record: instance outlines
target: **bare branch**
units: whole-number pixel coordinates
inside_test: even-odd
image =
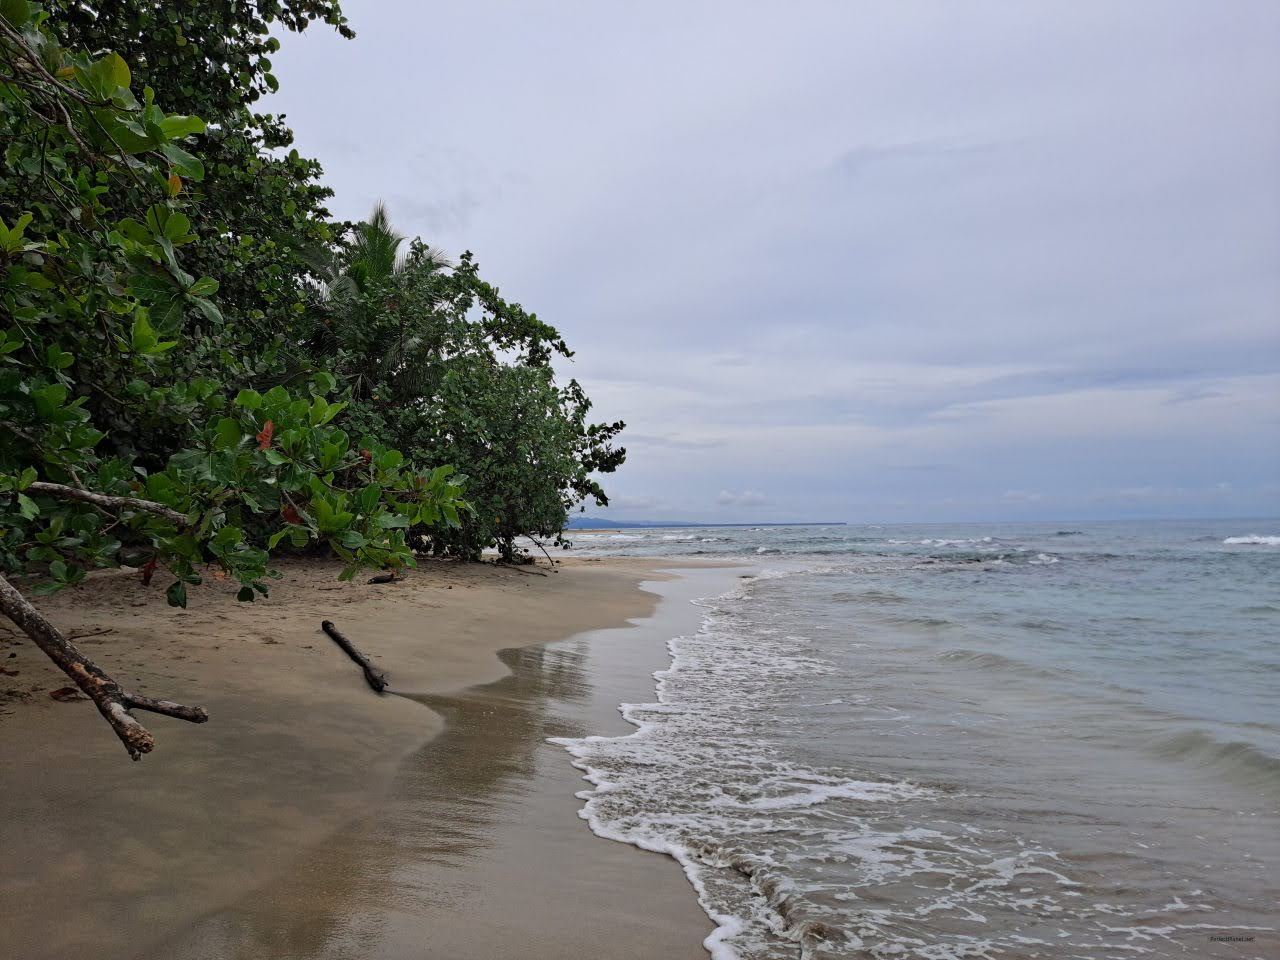
[[[78,500],[104,509],[115,510],[123,509],[150,513],[164,518],[181,527],[187,526],[188,521],[186,516],[173,509],[156,502],[137,498],[107,495],[63,484],[37,481],[31,484],[27,490],[67,499]]]
[[[132,694],[85,656],[6,579],[0,575],[0,611],[17,625],[95,704],[135,760],[154,749],[155,741],[151,733],[128,712],[132,707],[195,722],[205,722],[209,716],[204,709]]]

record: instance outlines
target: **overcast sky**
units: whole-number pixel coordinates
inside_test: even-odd
[[[287,41],[274,66],[283,88],[267,105],[287,115],[302,151],[323,161],[338,217],[360,218],[382,197],[399,228],[455,253],[474,250],[486,279],[563,332],[578,356],[562,370],[585,384],[601,419],[625,418],[629,462],[608,483],[615,518],[925,520],[1280,515],[1280,3],[1270,0],[995,2],[476,2],[343,0],[358,39],[347,42],[321,27]]]

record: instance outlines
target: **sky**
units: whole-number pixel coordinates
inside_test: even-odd
[[[584,383],[600,420],[625,419],[628,462],[605,483],[613,504],[587,513],[616,519],[926,521],[1280,516],[1280,2],[1159,0],[790,2],[546,2],[343,0],[357,39],[345,42],[321,26],[285,40],[273,66],[282,90],[263,105],[288,117],[302,152],[322,160],[335,216],[359,220],[382,198],[398,228],[455,254],[473,250],[486,280],[560,330],[578,355],[559,371]]]

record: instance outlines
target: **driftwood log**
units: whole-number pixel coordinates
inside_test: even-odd
[[[324,620],[321,625],[323,630],[361,668],[370,687],[381,694],[389,684],[386,674],[381,671],[339,631],[331,621]]]
[[[184,705],[171,701],[154,699],[129,692],[88,658],[6,579],[0,575],[0,611],[17,625],[93,702],[135,760],[154,749],[154,736],[131,715],[130,710],[138,709],[198,723],[205,722],[209,716],[203,708]]]

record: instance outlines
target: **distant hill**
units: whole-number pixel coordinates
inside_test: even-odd
[[[570,518],[566,529],[572,530],[587,529],[660,528],[746,527],[789,527],[812,526],[838,526],[847,525],[845,521],[807,522],[756,522],[710,523],[682,521],[627,521],[578,516]]]

